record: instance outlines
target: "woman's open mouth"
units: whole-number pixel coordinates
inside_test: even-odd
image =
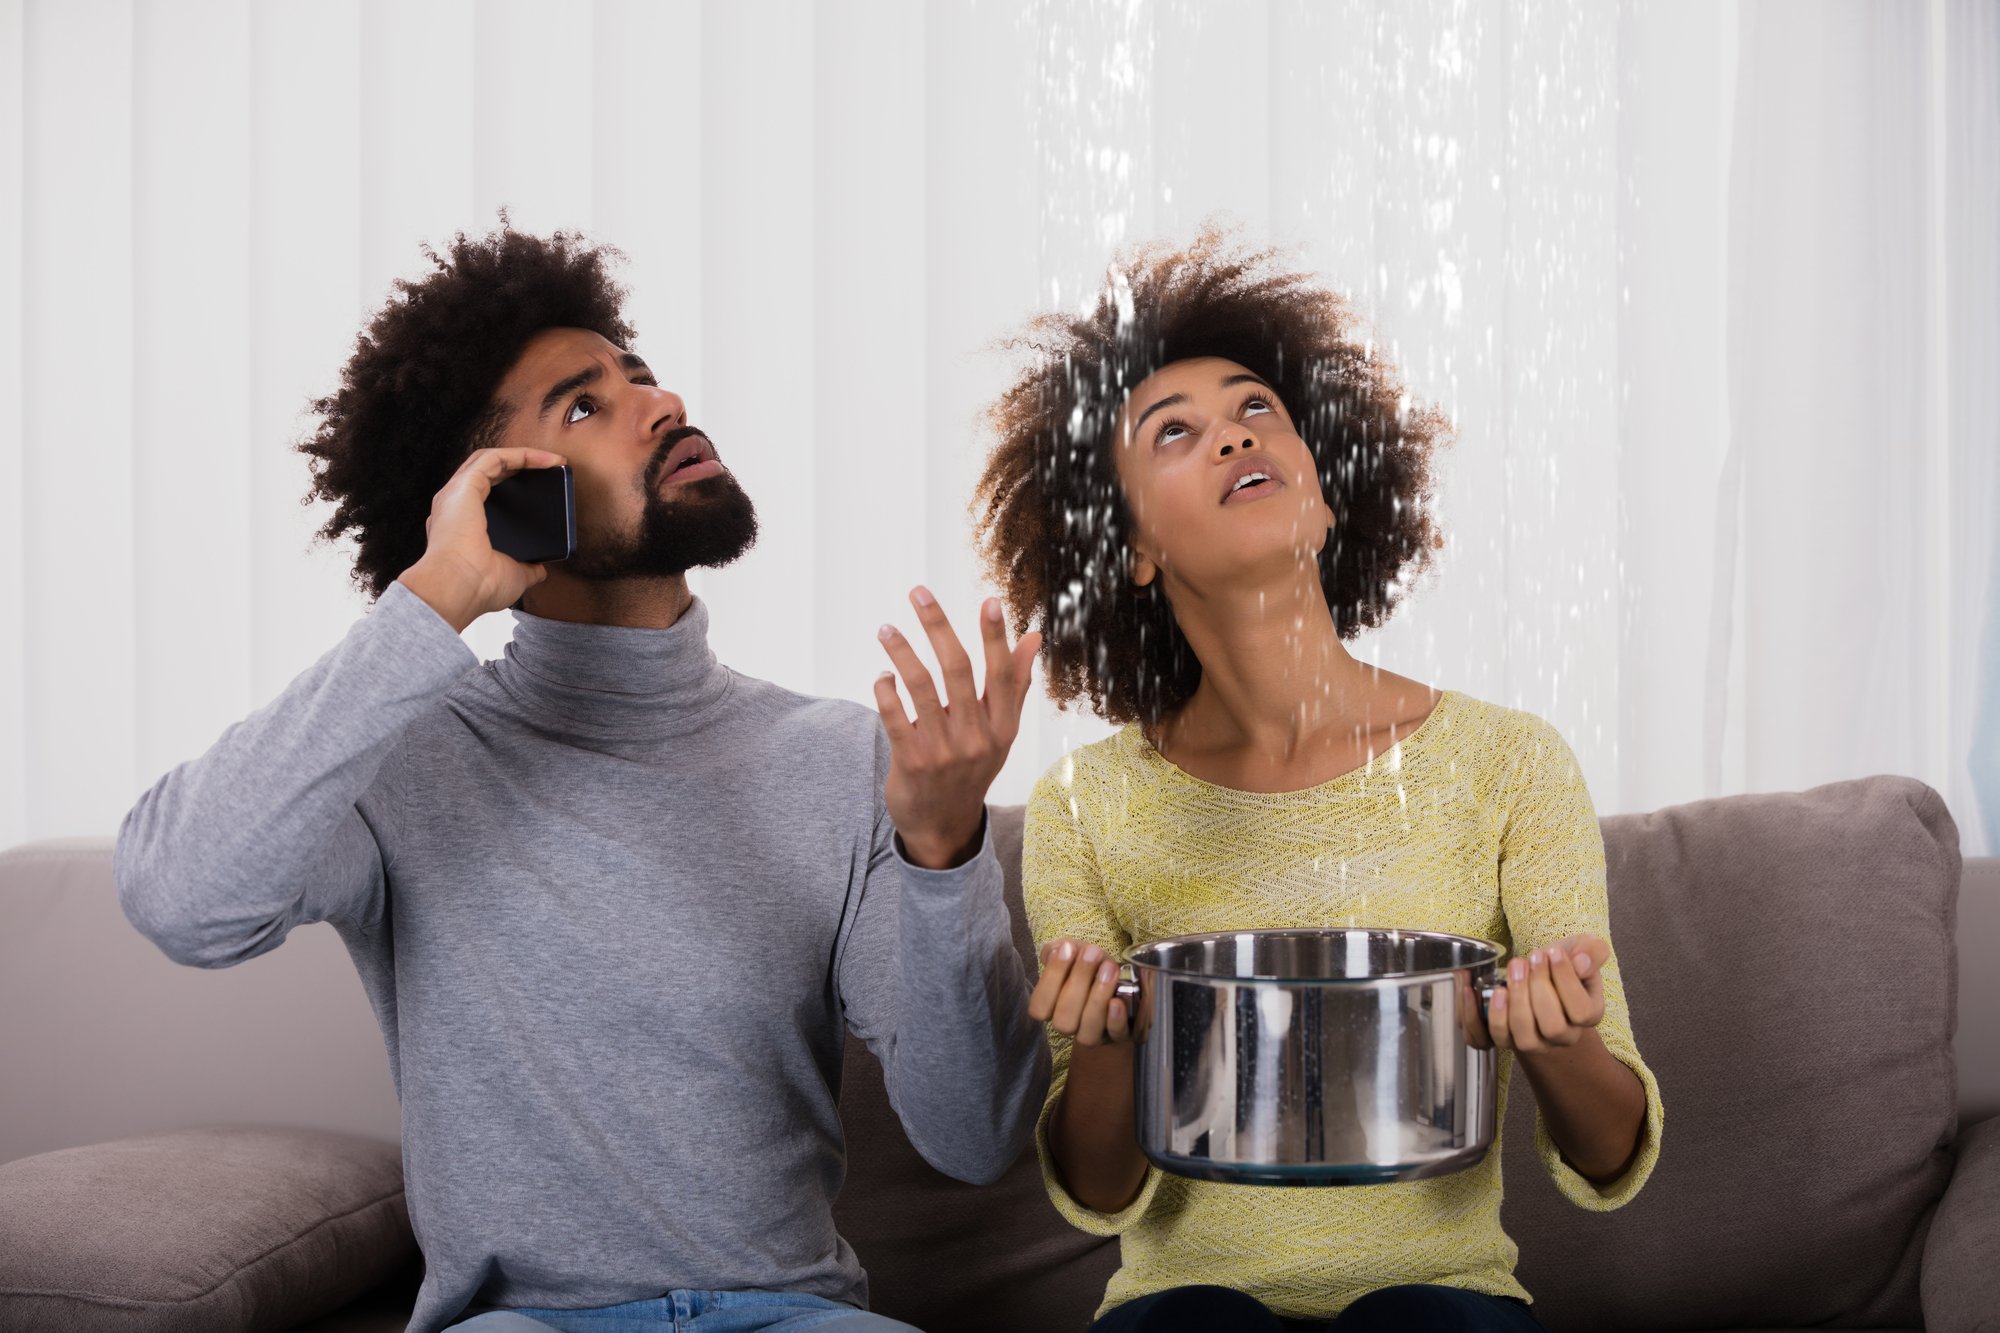
[[[1283,485],[1269,474],[1261,472],[1249,472],[1236,480],[1223,498],[1222,503],[1245,502],[1273,494]]]

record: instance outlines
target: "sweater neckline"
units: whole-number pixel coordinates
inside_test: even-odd
[[[1354,768],[1307,787],[1275,792],[1256,792],[1213,783],[1192,774],[1165,757],[1146,736],[1139,723],[1128,723],[1120,735],[1142,762],[1170,780],[1185,784],[1213,798],[1234,800],[1258,804],[1287,804],[1321,795],[1388,773],[1399,774],[1414,754],[1426,751],[1451,724],[1447,714],[1456,710],[1460,692],[1450,689],[1440,689],[1438,698],[1425,718],[1388,748]]]
[[[503,658],[492,663],[497,679],[513,696],[551,712],[568,725],[594,733],[659,734],[681,730],[728,694],[734,675],[717,660],[708,642],[709,617],[705,603],[696,596],[673,626],[662,629],[558,621],[514,609],[515,631]]]

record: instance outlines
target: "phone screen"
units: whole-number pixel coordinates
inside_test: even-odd
[[[574,503],[570,469],[566,464],[552,467],[532,468],[509,475],[493,487],[485,504],[489,539],[495,550],[526,563],[540,563],[567,559],[575,553]]]

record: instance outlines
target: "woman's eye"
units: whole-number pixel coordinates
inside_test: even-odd
[[[565,425],[574,424],[587,416],[592,415],[596,412],[597,406],[593,400],[587,396],[580,396],[573,404],[565,418]]]
[[[1169,421],[1162,426],[1158,438],[1158,443],[1163,445],[1171,442],[1175,437],[1175,431],[1183,434],[1187,433],[1187,427],[1179,422]]]
[[[1244,414],[1249,416],[1253,411],[1270,412],[1275,409],[1266,401],[1260,398],[1253,398],[1247,401],[1244,408]]]

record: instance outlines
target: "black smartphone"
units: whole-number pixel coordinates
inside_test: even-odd
[[[530,469],[510,474],[492,488],[485,503],[489,539],[494,549],[526,564],[565,560],[575,553],[575,525],[572,480],[568,464]]]

